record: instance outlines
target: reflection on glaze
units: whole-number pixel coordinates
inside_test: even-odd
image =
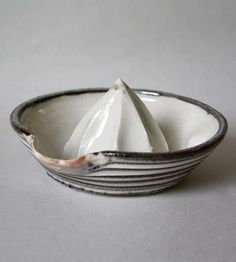
[[[154,152],[168,152],[168,146],[164,136],[160,128],[148,109],[139,98],[122,80],[118,79],[113,87],[91,108],[75,128],[71,136],[65,145],[63,154],[65,158],[72,158],[94,152],[111,150],[116,151]]]

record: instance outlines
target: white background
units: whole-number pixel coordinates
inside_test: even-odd
[[[236,127],[235,123],[236,73],[236,0],[227,0],[133,1],[92,1],[64,0],[58,1],[0,0],[0,180],[0,261],[35,261],[81,261],[146,261],[236,261],[236,168],[235,153]],[[12,130],[9,123],[9,114],[16,105],[32,97],[50,92],[67,89],[102,86],[111,86],[117,78],[123,78],[131,87],[161,90],[180,94],[198,99],[214,107],[225,115],[229,123],[229,130],[226,138],[213,155],[180,184],[155,196],[130,198],[115,198],[92,195],[67,188],[48,177],[36,161],[29,155]]]

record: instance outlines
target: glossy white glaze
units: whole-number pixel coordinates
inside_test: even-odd
[[[168,146],[164,136],[160,128],[148,109],[140,99],[122,80],[118,79],[115,84],[85,115],[77,125],[73,131],[71,136],[65,145],[63,152],[63,158],[69,159],[85,155],[89,153],[112,150],[112,151],[143,152],[168,152]]]
[[[63,153],[64,147],[78,123],[82,120],[84,116],[90,109],[104,94],[102,91],[97,93],[88,93],[71,96],[67,95],[52,99],[29,108],[24,111],[21,117],[21,121],[25,127],[32,131],[35,135],[34,145],[37,151],[46,156],[52,158],[64,159]],[[180,100],[174,97],[169,97],[146,94],[137,94],[150,111],[165,135],[170,151],[174,151],[189,148],[200,144],[210,139],[219,130],[219,123],[215,117],[196,105]],[[135,129],[131,127],[132,133]],[[74,157],[76,159],[76,151]]]

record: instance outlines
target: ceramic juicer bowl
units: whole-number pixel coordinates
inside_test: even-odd
[[[221,142],[227,131],[227,121],[221,114],[211,107],[196,100],[164,92],[147,90],[136,90],[137,94],[149,109],[161,128],[169,146],[170,152],[164,153],[151,153],[111,151],[95,152],[79,158],[69,159],[64,159],[62,154],[64,146],[76,125],[86,113],[108,89],[102,88],[95,89],[84,89],[67,91],[49,94],[29,100],[15,108],[11,115],[11,124],[23,143],[33,155],[44,167],[48,175],[68,186],[91,192],[112,195],[144,195],[158,192],[177,183],[201,163],[217,146]]]

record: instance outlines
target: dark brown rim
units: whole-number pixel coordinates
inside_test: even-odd
[[[183,158],[201,154],[210,151],[221,142],[225,135],[227,131],[228,127],[227,121],[223,115],[213,108],[197,100],[182,96],[170,93],[160,91],[140,89],[134,89],[137,93],[150,95],[153,96],[162,96],[171,97],[190,103],[199,107],[206,111],[209,114],[213,115],[217,120],[219,124],[219,128],[216,134],[211,138],[207,141],[203,143],[196,146],[181,150],[163,153],[148,153],[132,152],[110,151],[102,151],[103,154],[109,157],[126,158],[140,160],[146,160],[150,161],[155,160],[170,160],[176,158]],[[17,133],[28,135],[32,135],[32,132],[23,126],[20,121],[21,114],[29,107],[34,106],[39,103],[62,96],[67,95],[78,95],[86,93],[96,93],[105,92],[110,88],[91,88],[87,89],[79,89],[63,91],[51,93],[36,97],[25,102],[16,107],[12,112],[10,116],[10,121],[13,128]]]

